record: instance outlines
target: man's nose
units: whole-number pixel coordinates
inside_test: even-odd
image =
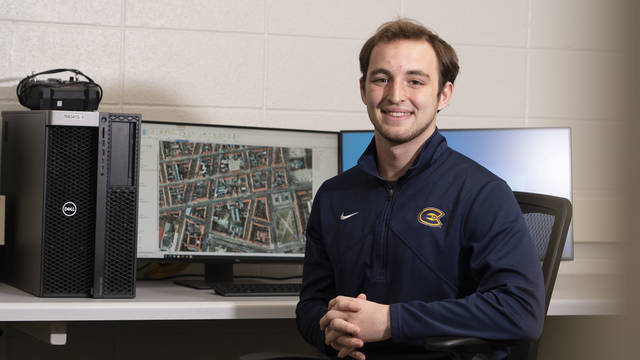
[[[394,81],[389,84],[391,85],[386,88],[388,88],[388,92],[387,97],[390,102],[394,103],[398,103],[402,102],[405,98],[405,90],[402,84],[403,83],[398,81]]]

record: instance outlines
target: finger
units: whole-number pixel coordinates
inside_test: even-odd
[[[337,356],[338,356],[339,358],[340,354],[345,354],[341,356],[343,357],[347,355],[352,351],[354,350],[352,349],[345,348],[340,345],[336,343],[331,343],[333,344],[329,344],[330,346],[339,352]]]
[[[336,340],[340,336],[346,335],[351,336],[357,335],[359,333],[360,329],[356,326],[345,321],[341,319],[336,319],[332,321],[325,331],[325,343],[329,344]]]
[[[328,304],[328,308],[331,309],[337,307],[342,307],[349,306],[345,304],[355,303],[353,300],[356,298],[345,296],[338,296],[330,300]]]
[[[332,310],[329,310],[320,320],[319,324],[322,331],[323,330],[324,331],[332,320],[333,320],[340,317],[340,312]]]
[[[364,344],[363,340],[356,337],[351,336],[347,334],[342,334],[344,335],[338,336],[334,342],[345,348],[350,348],[354,351],[356,348],[360,348],[365,345]]]
[[[329,304],[336,303],[334,302],[340,301],[346,298],[348,298],[348,297],[341,295],[335,297],[329,301]]]
[[[330,326],[324,333],[325,337],[325,342],[327,345],[331,345],[335,343],[337,339],[341,336],[348,335],[344,333],[344,332],[332,329]]]
[[[365,300],[367,299],[366,294],[362,293],[360,293],[357,297],[358,299]]]
[[[328,345],[329,345],[335,348],[334,344],[334,340],[339,336],[340,336],[337,332],[333,331],[329,330],[331,331],[326,331],[324,335],[325,335],[325,344]]]
[[[330,300],[328,304],[328,308],[330,309],[334,306],[336,302],[340,300],[343,296],[338,296]]]
[[[319,326],[321,330],[321,331],[325,331],[327,326],[330,321],[326,313],[320,320],[319,322]]]
[[[337,357],[340,358],[344,358],[348,355],[353,351],[353,349],[347,348],[343,348],[339,350]]]
[[[330,329],[354,336],[357,336],[360,332],[360,328],[357,326],[347,321],[342,318],[336,318],[331,321],[328,326]]]
[[[362,309],[360,305],[354,298],[346,297],[339,297],[329,302],[329,309],[332,310],[356,312]]]
[[[330,328],[328,328],[324,331],[325,343],[325,344],[330,345],[340,336],[345,335],[341,332],[337,331]]]
[[[332,310],[327,312],[321,319],[319,324],[322,331],[326,331],[328,327],[333,327],[334,330],[336,330],[355,335],[357,335],[360,331],[359,327],[347,321],[347,314],[340,311]]]
[[[324,331],[334,319],[340,318],[340,313],[337,311],[330,310],[321,318],[319,323],[320,329]]]
[[[351,352],[350,351],[349,356],[352,358],[358,360],[365,360],[366,358],[366,356],[362,352],[355,350]]]

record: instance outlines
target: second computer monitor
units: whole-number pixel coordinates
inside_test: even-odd
[[[240,261],[267,262],[302,261],[305,248],[305,230],[314,194],[323,181],[337,174],[337,133],[294,130],[237,127],[146,121],[142,123],[139,213],[138,258],[151,260],[234,263]]]

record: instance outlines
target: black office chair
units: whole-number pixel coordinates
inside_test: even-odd
[[[548,195],[520,192],[513,192],[521,208],[525,220],[537,249],[538,256],[542,263],[545,293],[545,316],[548,309],[572,215],[572,206],[568,199]],[[538,341],[524,341],[516,339],[505,341],[497,341],[468,337],[433,337],[425,339],[425,349],[432,351],[448,353],[455,360],[461,359],[484,358],[481,356],[473,357],[477,354],[489,354],[500,348],[511,347],[511,359],[536,360]],[[307,359],[328,359],[324,357],[316,357],[278,353],[247,354],[239,360],[276,359],[280,360]]]
[[[545,293],[545,316],[548,309],[572,215],[572,206],[568,199],[548,195],[520,192],[513,192],[519,204],[537,250],[538,256],[542,263]],[[491,353],[498,348],[511,347],[511,359],[536,360],[538,341],[523,341],[516,339],[508,341],[496,341],[466,337],[434,337],[425,339],[425,348],[431,351],[447,352],[454,359],[470,358],[475,354],[486,354]]]

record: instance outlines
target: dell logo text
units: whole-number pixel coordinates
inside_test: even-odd
[[[72,202],[66,202],[62,207],[62,211],[65,216],[69,217],[75,215],[75,214],[77,210],[77,206]]]

